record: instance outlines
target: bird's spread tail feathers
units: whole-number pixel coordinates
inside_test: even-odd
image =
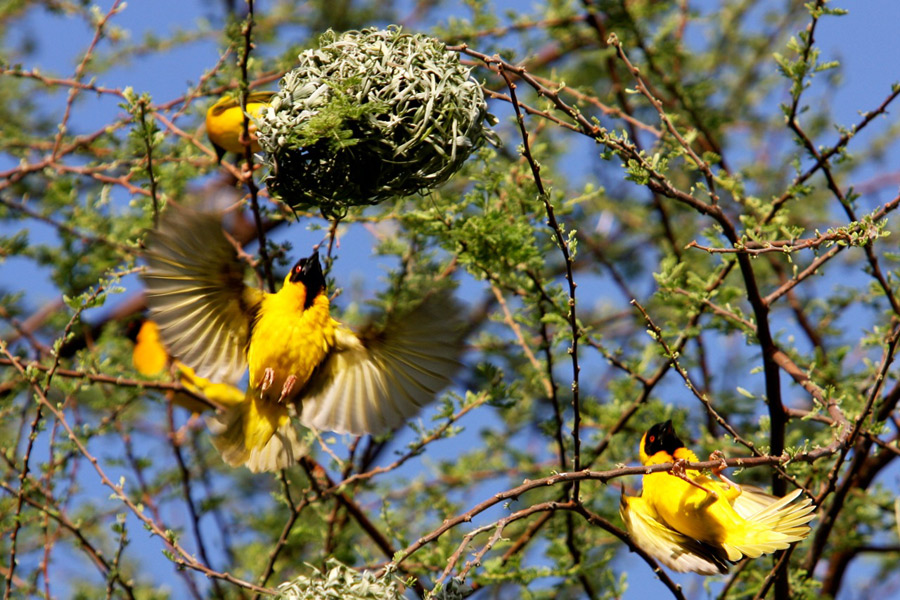
[[[813,519],[815,507],[808,498],[795,502],[802,492],[798,489],[780,499],[748,487],[734,503],[735,510],[745,518],[747,525],[729,533],[728,539],[722,544],[730,560],[739,560],[742,555],[753,558],[786,548],[792,543],[803,540],[808,534],[811,528],[806,524]],[[740,500],[746,493],[748,499],[744,501]]]
[[[227,407],[225,411],[209,418],[207,423],[213,436],[213,444],[220,453],[225,462],[232,466],[244,465],[253,472],[275,471],[289,467],[306,453],[306,447],[298,438],[287,409],[283,406],[265,402],[250,392],[243,401]]]

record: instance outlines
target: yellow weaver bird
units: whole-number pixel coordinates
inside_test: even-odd
[[[210,421],[214,444],[230,465],[245,465],[253,471],[272,471],[289,466],[305,452],[295,433],[292,418],[311,428],[352,434],[379,433],[400,425],[443,389],[458,368],[462,346],[460,308],[448,294],[431,294],[407,312],[389,315],[382,327],[372,327],[358,335],[331,317],[329,299],[317,252],[298,261],[285,276],[281,289],[274,294],[244,285],[244,268],[234,247],[224,235],[219,217],[171,205],[160,220],[159,229],[148,233],[144,279],[152,318],[159,324],[161,337],[173,356],[196,368],[197,375],[217,381],[235,382],[249,366],[249,384],[245,397]]]
[[[136,335],[135,342],[132,353],[132,359],[133,365],[138,372],[145,376],[150,377],[156,376],[162,373],[169,363],[169,356],[160,339],[158,327],[153,321],[145,319],[141,323]]]
[[[244,152],[244,145],[239,141],[243,131],[244,115],[240,105],[239,99],[229,96],[223,96],[208,109],[206,116],[206,126],[207,134],[216,152],[219,163],[228,151],[243,156]],[[257,116],[268,104],[275,92],[271,91],[254,91],[247,96],[247,114],[253,117]],[[249,125],[249,130],[252,152],[259,152],[260,148],[255,135],[256,126],[251,118]]]
[[[138,372],[147,377],[156,378],[165,372],[170,365],[174,368],[182,385],[195,394],[199,394],[224,407],[233,404],[236,397],[243,400],[243,393],[232,385],[212,382],[196,375],[193,369],[176,360],[172,360],[162,342],[157,324],[149,319],[144,319],[136,335],[132,356],[133,365]],[[213,408],[210,404],[205,403],[188,394],[169,392],[168,396],[175,404],[187,409],[195,415]]]
[[[721,481],[713,480],[696,470],[680,471],[643,475],[643,489],[640,496],[621,495],[620,514],[634,543],[672,570],[682,572],[690,571],[705,575],[728,572],[729,565],[745,557],[754,558],[782,549],[808,536],[810,529],[807,523],[814,518],[814,507],[809,499],[795,502],[802,490],[797,490],[780,499],[752,486],[734,484],[714,471]],[[686,447],[677,436],[671,421],[652,426],[643,436],[639,448],[641,462],[645,465],[698,461],[696,455]]]

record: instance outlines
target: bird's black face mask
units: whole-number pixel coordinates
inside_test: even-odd
[[[647,431],[645,439],[644,450],[647,456],[652,456],[660,451],[664,451],[670,454],[674,455],[675,450],[684,446],[683,442],[678,438],[671,420],[664,423],[660,423],[653,426]]]
[[[309,308],[312,304],[316,296],[324,289],[326,284],[319,260],[318,252],[316,249],[309,257],[298,260],[296,264],[292,267],[290,278],[290,282],[295,283],[301,283],[306,289],[306,299],[304,303],[304,309]]]

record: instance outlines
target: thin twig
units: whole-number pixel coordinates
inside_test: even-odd
[[[571,334],[571,345],[568,350],[572,364],[572,381],[571,385],[573,413],[573,470],[577,471],[581,469],[581,451],[580,428],[581,414],[579,380],[580,369],[578,355],[578,342],[581,336],[581,332],[576,313],[576,283],[574,279],[574,258],[570,250],[569,242],[563,234],[563,230],[556,218],[554,208],[548,193],[544,188],[540,174],[540,167],[531,152],[529,138],[523,117],[516,98],[516,85],[508,75],[503,62],[498,62],[498,70],[507,83],[523,141],[523,155],[530,165],[537,190],[547,212],[547,224],[552,230],[565,263],[568,288],[568,303],[567,318]],[[579,496],[579,485],[576,481],[573,490],[573,497],[577,500]],[[520,74],[525,72],[521,69]]]

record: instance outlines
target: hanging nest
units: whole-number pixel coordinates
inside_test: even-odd
[[[326,217],[343,217],[351,206],[370,205],[434,188],[448,180],[487,138],[494,142],[494,133],[484,127],[483,121],[497,122],[488,112],[481,87],[470,75],[470,69],[460,64],[458,54],[446,50],[443,42],[426,36],[401,33],[401,27],[392,26],[385,30],[369,29],[338,34],[330,30],[321,36],[318,47],[299,54],[299,66],[285,75],[269,107],[259,114],[257,135],[269,166],[268,189],[295,208],[318,207]]]

